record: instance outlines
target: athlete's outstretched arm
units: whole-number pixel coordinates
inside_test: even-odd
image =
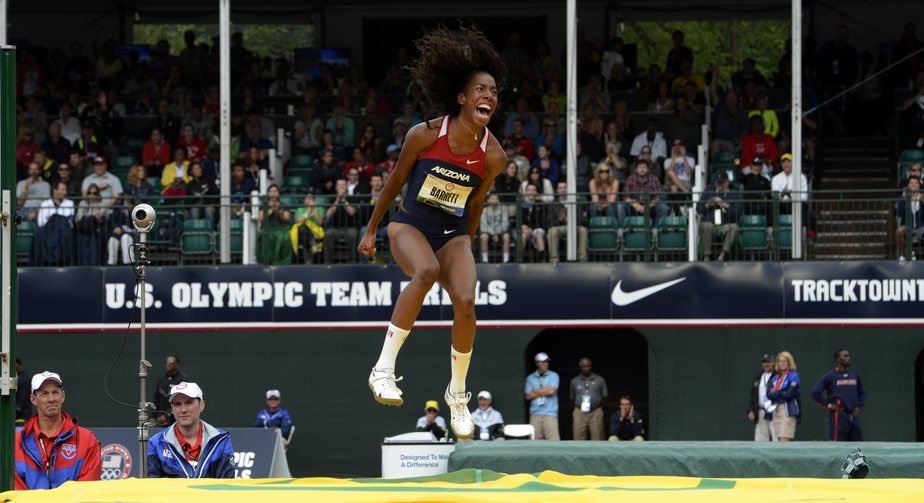
[[[492,135],[489,140],[488,147],[485,158],[485,177],[479,185],[470,201],[468,217],[466,225],[470,237],[473,243],[479,231],[479,226],[484,207],[486,196],[494,180],[503,170],[506,164],[507,159],[505,151],[501,147],[497,140]]]
[[[368,223],[367,230],[358,247],[358,251],[370,257],[375,256],[375,234],[379,224],[406,183],[411,171],[419,156],[433,145],[440,128],[430,129],[427,123],[421,123],[414,127],[407,133],[406,138],[394,171],[388,178],[377,201],[373,212]],[[440,118],[434,121],[439,124]]]

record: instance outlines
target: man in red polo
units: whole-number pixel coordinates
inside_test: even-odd
[[[68,481],[99,481],[101,475],[100,444],[91,431],[77,426],[77,420],[62,410],[65,397],[62,380],[58,374],[47,371],[32,377],[30,402],[39,410],[15,436],[15,490],[53,489]]]

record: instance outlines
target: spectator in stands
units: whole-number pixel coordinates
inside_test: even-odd
[[[780,132],[780,125],[776,112],[768,108],[769,104],[769,97],[765,94],[759,94],[757,100],[756,109],[749,112],[748,117],[753,117],[758,116],[762,118],[765,127],[764,132],[772,137],[777,138]]]
[[[640,91],[656,92],[660,84],[665,78],[659,65],[655,64],[650,64],[647,75],[645,79],[641,81]]]
[[[549,84],[547,93],[542,97],[543,107],[546,112],[550,112],[550,105],[553,103],[557,104],[559,110],[565,109],[567,104],[567,96],[561,93],[559,81],[551,81]]]
[[[35,141],[39,144],[45,143],[47,127],[48,122],[46,113],[39,109],[39,103],[36,97],[34,95],[27,97],[24,109],[17,105],[18,113],[18,124],[29,127],[33,132]]]
[[[170,113],[170,102],[165,97],[158,101],[157,111],[158,115],[151,123],[148,127],[148,137],[153,129],[160,129],[165,139],[170,145],[174,145],[180,137],[181,129],[181,120],[177,117]]]
[[[526,99],[520,98],[516,104],[516,112],[509,114],[506,121],[504,131],[506,137],[517,136],[516,122],[520,120],[521,126],[519,136],[526,136],[530,138],[534,138],[539,135],[539,122],[536,116],[530,112],[528,103]],[[532,148],[529,154],[524,153],[528,157],[532,155]]]
[[[902,261],[906,260],[906,228],[908,223],[906,218],[910,211],[911,218],[912,234],[915,239],[920,239],[924,233],[924,193],[921,192],[921,179],[913,176],[909,176],[907,186],[903,191],[898,203],[896,210],[896,217],[899,221],[899,226],[896,232],[896,236],[898,243],[899,260]]]
[[[658,86],[657,91],[651,93],[651,98],[648,104],[647,110],[650,112],[659,112],[672,111],[675,106],[675,101],[671,98],[670,91],[670,87],[667,82],[663,81]]]
[[[590,440],[598,441],[604,439],[603,409],[606,405],[608,398],[608,392],[606,382],[601,376],[592,372],[592,359],[584,357],[579,362],[581,374],[572,379],[569,386],[570,398],[574,404],[573,415],[573,440],[586,440],[589,432]]]
[[[791,214],[792,210],[792,201],[801,201],[805,199],[805,192],[809,188],[806,176],[802,173],[801,178],[801,192],[793,194],[793,190],[792,163],[793,159],[791,153],[783,154],[781,159],[782,171],[773,177],[771,181],[771,189],[775,192],[779,193],[780,205],[779,214]],[[920,163],[918,166],[918,176],[920,176]]]
[[[702,135],[701,129],[702,121],[702,115],[688,106],[688,101],[685,96],[681,96],[676,99],[674,113],[668,118],[667,129],[667,137],[671,139],[672,143],[678,140],[682,143],[687,151],[694,152],[701,141]]]
[[[578,121],[581,130],[586,133],[593,136],[599,144],[602,139],[604,126],[604,122],[598,115],[597,110],[593,103],[594,102],[584,102],[580,108],[583,112],[581,117]]]
[[[350,262],[354,262],[355,256],[352,252],[356,249],[358,234],[358,223],[359,211],[347,192],[347,179],[338,179],[335,183],[336,196],[326,210],[324,243],[323,248],[326,263],[331,265],[333,257],[333,249],[338,240],[343,239],[347,242],[345,246],[350,253]]]
[[[258,413],[256,420],[251,428],[278,429],[282,437],[285,441],[287,446],[293,424],[290,412],[281,406],[281,394],[279,390],[274,389],[266,391],[266,398],[267,408]]]
[[[602,216],[616,217],[616,205],[620,184],[613,176],[610,165],[606,163],[600,163],[594,171],[594,177],[589,183],[589,188],[592,205],[590,205],[589,212],[591,218]]]
[[[159,40],[156,45],[154,53],[151,56],[151,65],[150,74],[159,82],[166,82],[169,77],[172,68],[177,65],[177,57],[170,54],[170,48],[168,40]]]
[[[355,125],[353,119],[345,115],[346,112],[343,101],[337,101],[334,105],[332,117],[327,120],[326,124],[326,128],[334,133],[334,142],[341,145],[352,146],[354,137]]]
[[[921,72],[921,62],[924,61],[924,57],[919,53],[907,60],[896,65],[892,70],[892,80],[896,87],[912,87],[916,80],[917,74]],[[910,21],[905,24],[902,38],[893,44],[891,62],[896,63],[921,49],[921,43],[916,36],[916,24]]]
[[[333,151],[329,149],[323,149],[320,154],[318,160],[315,161],[315,178],[318,182],[315,188],[315,194],[335,194],[335,184],[338,179],[344,178],[344,170],[343,165],[335,160]]]
[[[219,144],[215,143],[210,146],[208,150],[208,157],[201,163],[204,175],[213,178],[217,184],[221,176],[220,161],[221,163],[221,150]]]
[[[410,102],[414,105],[415,113],[425,117],[428,112],[430,107],[428,100],[419,83],[413,81],[408,88],[408,95]]]
[[[472,412],[473,421],[479,432],[473,439],[484,441],[504,440],[504,436],[503,432],[504,422],[503,418],[500,412],[492,409],[492,396],[490,392],[486,391],[480,391],[477,396],[479,408]]]
[[[530,423],[535,429],[535,440],[560,440],[558,424],[558,401],[557,392],[560,382],[558,374],[553,371],[549,370],[549,356],[542,351],[535,356],[537,370],[531,374],[527,376],[525,387],[525,399],[530,402],[529,412],[530,416]]]
[[[550,263],[554,264],[559,261],[559,246],[562,239],[567,243],[567,207],[575,204],[575,210],[577,226],[577,254],[579,262],[587,262],[587,243],[588,237],[584,207],[567,201],[568,197],[567,183],[563,181],[558,181],[556,188],[558,199],[556,203],[548,207],[547,213],[549,219],[547,236],[549,241],[548,245],[550,253]]]
[[[91,185],[96,185],[100,192],[100,196],[106,206],[111,206],[117,202],[123,191],[121,180],[107,171],[108,164],[106,158],[102,156],[95,156],[93,163],[93,174],[84,178],[82,185],[83,196],[87,198],[89,189]]]
[[[551,81],[558,81],[555,79],[550,79],[548,74],[559,69],[554,59],[550,54],[547,42],[541,41],[537,43],[535,53],[537,56],[533,61],[532,65],[533,69],[533,74],[538,78],[538,89],[547,88]]]
[[[381,152],[381,142],[376,133],[375,126],[371,123],[366,123],[361,130],[362,134],[354,141],[355,149],[360,149],[368,162],[374,164],[382,159]]]
[[[17,131],[16,150],[16,160],[23,166],[28,166],[33,160],[35,151],[39,149],[39,143],[34,141],[32,128],[25,126],[20,126]]]
[[[68,187],[67,183],[59,181],[55,183],[52,189],[51,198],[41,201],[35,220],[37,227],[43,227],[53,215],[60,215],[64,217],[72,218],[75,213],[73,200],[66,199]]]
[[[606,124],[603,140],[608,155],[610,155],[610,150],[616,153],[616,157],[622,149],[624,139],[618,126],[615,121],[611,121]]]
[[[183,124],[188,124],[192,126],[196,135],[205,140],[211,137],[215,121],[215,116],[204,113],[203,107],[200,102],[194,102],[191,107],[191,112],[183,118]]]
[[[256,148],[259,154],[259,159],[262,160],[266,158],[269,154],[269,150],[273,148],[273,143],[268,139],[263,137],[263,129],[261,124],[257,123],[252,126],[251,131],[251,138],[243,141],[240,147],[240,154],[238,155],[244,156],[249,154],[250,149]]]
[[[438,401],[434,400],[428,400],[425,405],[425,416],[419,418],[416,424],[416,431],[425,432],[429,432],[435,436],[438,440],[442,440],[447,434],[445,419],[438,415],[439,411]]]
[[[126,196],[124,204],[116,204],[108,215],[106,223],[109,230],[107,244],[108,256],[107,265],[112,266],[119,264],[119,252],[121,248],[122,265],[133,265],[135,257],[134,244],[134,230],[131,215],[135,200]],[[136,184],[135,188],[140,188],[136,185],[140,183],[136,173],[140,172],[144,175],[144,168],[139,166],[133,167],[135,177],[132,181]],[[126,192],[128,192],[128,183],[126,183]]]
[[[698,92],[704,91],[705,87],[705,82],[702,75],[692,73],[692,61],[683,61],[681,64],[681,72],[674,78],[670,87],[671,92],[676,93],[684,93],[687,82],[691,82],[695,84]]]
[[[100,145],[96,135],[96,126],[94,122],[90,120],[86,120],[81,123],[82,127],[81,132],[82,135],[74,145],[81,149],[85,157],[92,158],[101,153]]]
[[[41,149],[46,152],[48,157],[56,163],[67,162],[71,145],[69,141],[61,136],[61,125],[57,122],[52,122],[48,128],[48,137]]]
[[[175,356],[171,355],[166,358],[165,367],[166,371],[164,376],[158,381],[154,397],[155,410],[151,417],[151,419],[162,425],[174,424],[175,420],[168,401],[172,387],[188,380],[186,374],[179,370],[180,363],[180,359]]]
[[[162,194],[166,194],[166,192],[172,188],[177,189],[185,189],[186,184],[192,180],[189,170],[189,162],[187,159],[187,148],[181,145],[176,145],[173,149],[173,161],[165,166],[161,176],[162,190]]]
[[[625,221],[628,216],[640,216],[649,215],[652,219],[652,228],[656,228],[661,218],[667,216],[669,212],[668,206],[660,202],[662,197],[661,192],[661,185],[657,177],[649,173],[649,163],[644,159],[640,159],[636,162],[635,173],[628,177],[622,198],[625,203],[617,205],[616,209],[619,227],[624,228]],[[645,207],[645,195],[649,196],[648,208]]]
[[[554,190],[553,186],[549,180],[545,178],[541,168],[533,166],[529,168],[526,176],[518,189],[522,194],[526,194],[527,186],[531,183],[535,185],[542,195],[538,198],[545,202],[551,202],[554,197]]]
[[[743,211],[745,215],[763,215],[771,226],[773,224],[773,214],[772,207],[766,201],[770,198],[771,184],[768,176],[762,172],[765,165],[761,158],[755,158],[750,164],[748,173],[742,177],[741,181],[742,189],[742,196],[745,201]]]
[[[792,77],[792,57],[790,53],[786,53],[782,57],[779,63],[779,68],[773,76],[773,90],[781,90],[791,89]]]
[[[239,206],[247,203],[252,192],[257,190],[257,186],[255,180],[251,177],[246,175],[244,166],[236,162],[232,167],[231,201],[234,205]]]
[[[509,228],[509,215],[506,206],[500,203],[500,199],[497,193],[489,193],[487,197],[485,208],[480,223],[481,255],[483,263],[488,263],[489,259],[489,247],[496,247],[500,246],[503,254],[503,263],[509,262],[510,239]]]
[[[404,93],[409,83],[404,79],[401,70],[395,66],[390,66],[386,71],[386,76],[380,84],[378,90],[380,94],[385,96],[405,94]]]
[[[919,149],[924,149],[924,93],[924,85],[919,87],[919,95],[917,99],[900,114],[898,124],[898,131],[900,150]]]
[[[736,91],[740,93],[744,90],[746,82],[753,82],[756,89],[760,92],[766,91],[770,86],[769,82],[760,72],[756,70],[756,61],[752,58],[746,58],[743,63],[743,69],[733,74],[731,78],[732,84]]]
[[[150,176],[159,176],[166,165],[170,163],[170,159],[171,147],[169,143],[165,142],[162,132],[159,127],[153,127],[150,132],[150,138],[144,145],[142,149],[142,163],[147,169]]]
[[[534,143],[536,147],[536,155],[540,147],[545,146],[554,157],[560,159],[564,153],[565,143],[564,136],[557,134],[557,126],[554,120],[547,118],[543,122],[542,133],[536,139]]]
[[[78,148],[74,147],[70,151],[68,163],[71,168],[72,176],[78,181],[82,182],[82,179],[93,174],[92,162],[85,157],[82,151]]]
[[[372,172],[369,178],[369,183],[363,187],[360,191],[353,191],[357,194],[362,194],[358,200],[364,203],[360,208],[360,222],[368,222],[384,186],[384,180],[381,172]],[[375,230],[376,240],[381,239],[386,246],[390,243],[387,229],[388,222],[383,220]],[[359,256],[359,262],[364,265],[370,261],[370,257],[360,253]],[[363,225],[360,229],[359,235],[365,235],[368,225]],[[348,177],[348,185],[354,176],[359,179],[358,174]],[[356,171],[355,168],[351,170],[351,175]]]
[[[401,149],[396,145],[392,144],[387,147],[386,152],[386,158],[375,166],[375,171],[380,172],[384,171],[385,173],[389,174],[393,172],[396,166],[398,158],[399,158]]]
[[[741,152],[741,142],[748,133],[748,117],[739,107],[737,94],[733,90],[726,91],[724,102],[720,102],[717,87],[717,79],[718,71],[713,73],[711,84],[712,103],[716,103],[716,123],[711,148],[711,155],[721,151],[732,152]]]
[[[512,214],[516,209],[514,205],[516,198],[515,194],[520,191],[521,181],[519,177],[518,167],[516,162],[508,157],[504,170],[494,181],[494,192],[499,194],[500,202],[506,206],[508,214]]]
[[[134,165],[129,169],[124,187],[125,205],[129,207],[145,202],[157,194],[153,187],[149,183],[145,168],[140,165]]]
[[[687,107],[701,115],[705,110],[706,102],[704,94],[698,91],[695,83],[691,82],[687,82],[684,87],[684,93],[682,97],[686,99]]]
[[[682,62],[688,62],[692,65],[694,56],[692,51],[687,47],[683,45],[684,39],[684,33],[678,30],[674,32],[672,37],[673,47],[668,54],[665,72],[673,76],[678,76],[682,74]]]
[[[53,489],[69,481],[99,481],[101,476],[100,459],[100,443],[90,431],[77,426],[77,420],[62,410],[65,397],[62,380],[58,374],[48,371],[32,376],[30,402],[37,407],[37,413],[26,422],[22,431],[16,433],[14,443],[15,463],[10,470],[14,476],[14,487],[18,492],[33,489]]]
[[[847,350],[843,349],[835,351],[834,357],[836,364],[836,368],[823,375],[811,390],[811,397],[819,405],[829,410],[829,438],[833,441],[863,441],[863,435],[860,423],[857,417],[865,404],[865,397],[866,391],[859,376],[853,371],[849,370],[851,363],[851,357]]]
[[[152,103],[153,97],[152,93],[144,89],[128,114],[130,115],[139,116],[148,116],[155,115],[155,108]]]
[[[177,145],[186,147],[189,161],[202,162],[206,157],[206,147],[202,139],[198,136],[195,133],[194,127],[190,124],[185,124],[183,127],[183,136],[178,140]]]
[[[71,166],[65,162],[58,165],[56,178],[54,183],[63,183],[67,186],[66,197],[80,197],[81,193],[81,183],[74,177]]]
[[[906,188],[908,184],[909,178],[914,177],[921,178],[924,174],[924,168],[922,168],[922,163],[918,162],[910,164],[907,170],[907,173],[905,173],[904,178],[899,181],[898,185],[898,189],[902,190]],[[790,165],[791,168],[791,162]]]
[[[503,144],[504,144],[505,151],[508,161],[512,161],[516,163],[518,168],[518,178],[525,179],[530,166],[530,162],[528,158],[521,154],[519,145],[515,141],[509,140],[505,140]]]
[[[737,222],[741,212],[740,200],[742,199],[740,194],[729,191],[730,182],[727,172],[720,172],[715,176],[715,184],[707,187],[697,207],[697,212],[703,217],[699,228],[705,262],[711,260],[712,244],[714,242],[717,230],[723,239],[722,249],[717,259],[722,262],[731,251],[732,247],[736,245],[739,229]]]
[[[756,158],[766,159],[768,165],[772,167],[779,157],[778,151],[774,140],[772,136],[764,132],[765,129],[763,119],[759,116],[752,116],[750,119],[750,134],[745,137],[742,141],[742,164],[749,165],[751,161]]]
[[[583,153],[580,143],[576,143],[575,147],[576,153],[576,168],[575,172],[576,184],[576,189],[578,193],[586,193],[590,191],[590,181],[593,179],[594,173],[589,157]],[[562,171],[567,172],[567,165],[561,165]]]
[[[244,156],[241,160],[242,165],[245,167],[245,174],[254,180],[259,188],[259,171],[262,169],[268,169],[268,161],[262,157],[260,152],[256,146],[252,146],[246,150],[241,150]]]
[[[740,99],[740,106],[742,110],[749,112],[756,109],[759,93],[753,81],[746,81]]]
[[[33,160],[34,163],[39,166],[41,176],[43,180],[50,182],[53,178],[55,171],[56,163],[49,159],[45,150],[40,148],[35,152]]]
[[[634,91],[636,87],[636,82],[628,77],[628,69],[622,64],[615,64],[612,68],[610,77],[606,84],[606,88],[609,93],[621,93]]]
[[[141,93],[145,92],[151,95],[158,95],[160,90],[157,83],[153,79],[149,77],[149,68],[145,65],[140,65],[133,70],[131,78],[122,89],[121,94],[131,98],[136,98],[140,97]]]
[[[630,156],[638,157],[644,145],[651,149],[652,160],[659,162],[663,161],[667,156],[667,144],[662,132],[658,131],[658,120],[653,117],[648,119],[645,131],[634,138],[630,151]]]
[[[791,441],[794,437],[797,424],[801,421],[801,401],[800,378],[796,371],[797,367],[791,354],[784,350],[777,355],[775,370],[778,374],[771,379],[766,398],[773,404],[778,404],[773,411],[774,432],[780,442]]]
[[[313,194],[307,192],[303,199],[303,206],[297,209],[294,215],[296,233],[295,250],[304,263],[314,263],[316,255],[320,259],[321,245],[324,235],[323,225],[324,221],[324,215],[323,208],[317,203]]]
[[[751,389],[748,410],[748,416],[749,420],[755,423],[755,441],[763,441],[767,442],[772,441],[777,441],[777,437],[774,432],[773,425],[773,414],[766,411],[764,404],[771,379],[776,375],[774,368],[774,358],[768,354],[764,354],[761,363],[763,371],[755,377]]]
[[[353,169],[357,170],[357,175],[365,181],[368,180],[372,173],[375,169],[373,164],[368,160],[363,149],[357,146],[352,150],[352,160],[346,163],[343,170],[344,176],[349,177],[349,171]],[[349,189],[350,196],[354,193],[352,185]]]
[[[619,156],[619,150],[622,143],[616,142],[606,142],[606,156],[601,160],[599,164],[608,166],[612,177],[618,182],[619,186],[624,186],[629,174],[629,166],[624,158]],[[650,149],[647,151],[650,153]]]
[[[77,207],[76,217],[74,222],[77,233],[93,236],[97,235],[106,228],[107,220],[109,212],[109,206],[101,197],[102,190],[95,184],[91,183],[87,188],[84,198]],[[83,263],[84,257],[81,257],[81,265],[97,265],[99,264]],[[97,262],[91,258],[89,258],[90,261]],[[91,257],[93,252],[90,252]]]
[[[189,206],[189,215],[191,219],[201,219],[203,217],[209,221],[213,229],[215,228],[216,218],[216,207],[220,202],[218,198],[221,195],[213,177],[204,174],[201,162],[196,161],[190,163],[189,171],[192,179],[187,183],[186,190],[186,194],[191,197],[186,201]]]
[[[553,186],[558,182],[559,174],[559,165],[557,161],[550,156],[551,150],[545,145],[540,145],[537,150],[538,153],[538,157],[532,161],[531,166],[540,168],[544,179],[547,179]]]
[[[548,119],[556,124],[556,134],[563,137],[567,134],[567,126],[565,118],[561,114],[559,105],[555,102],[549,103],[549,115]]]
[[[604,51],[601,58],[601,76],[605,79],[612,75],[612,68],[616,65],[626,65],[622,53],[624,49],[624,40],[620,37],[614,37],[610,40],[610,44],[608,50]]]
[[[403,115],[395,119],[393,126],[397,124],[400,120],[407,130],[422,122],[421,118],[416,114],[416,110],[412,102],[405,101],[402,107]]]
[[[688,192],[692,191],[692,177],[695,166],[695,160],[687,155],[686,149],[681,139],[676,139],[672,141],[671,157],[665,161],[664,167],[665,177],[665,184],[671,193]]]
[[[269,96],[304,96],[304,91],[301,80],[297,78],[290,72],[289,63],[283,59],[279,59],[276,65],[276,80],[270,86],[268,92]]]
[[[841,25],[837,27],[835,40],[824,43],[820,48],[817,55],[817,64],[818,80],[824,99],[831,99],[856,82],[859,66],[858,54],[855,48],[847,42],[849,32],[846,26]],[[828,105],[825,109],[827,116],[831,118],[835,129],[839,132],[843,132],[843,118],[846,112],[847,104],[847,96],[843,96]]]
[[[612,101],[608,92],[601,88],[600,79],[599,75],[594,74],[590,76],[588,84],[581,93],[578,100],[582,105],[582,109],[589,103],[594,106],[597,113],[609,112],[612,108]]]
[[[268,263],[274,265],[291,264],[293,251],[290,232],[291,211],[280,204],[280,188],[274,184],[267,189],[265,207],[262,203],[257,218],[263,223],[263,227],[257,236],[256,253],[257,263]],[[267,244],[263,245],[263,240],[268,240]],[[265,255],[264,250],[268,251],[269,256]]]
[[[333,153],[333,158],[339,162],[344,161],[347,155],[344,146],[334,141],[334,133],[328,129],[324,129],[322,132],[322,138],[320,150],[322,152],[325,150],[329,150]]]
[[[524,190],[524,196],[521,209],[521,246],[524,251],[527,249],[527,244],[532,245],[540,255],[545,251],[545,227],[547,223],[545,207],[538,198],[538,186],[533,181],[527,181]],[[531,175],[536,172],[532,170]]]
[[[59,124],[61,129],[61,135],[73,145],[81,136],[81,127],[79,119],[73,115],[72,105],[68,102],[64,102],[60,108],[60,118],[55,122]]]
[[[620,398],[620,409],[618,413],[614,413],[611,417],[610,430],[611,435],[608,440],[613,441],[645,441],[643,419],[640,412],[634,410],[634,405],[630,396],[626,395]]]

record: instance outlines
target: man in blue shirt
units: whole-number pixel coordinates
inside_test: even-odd
[[[558,425],[558,411],[559,407],[557,395],[560,379],[557,373],[549,370],[549,356],[542,351],[535,356],[537,371],[527,376],[525,386],[525,399],[530,402],[530,423],[535,429],[535,439],[560,440]]]
[[[255,422],[251,427],[256,428],[279,429],[283,438],[287,445],[293,424],[292,419],[288,411],[281,406],[281,391],[273,389],[266,392],[266,398],[268,407],[259,413]]]
[[[865,390],[858,375],[847,368],[851,365],[851,358],[848,351],[843,349],[835,352],[834,356],[837,363],[836,368],[823,376],[815,385],[811,392],[811,397],[821,406],[829,410],[829,432],[831,441],[863,441],[862,429],[857,416],[861,411],[865,403]],[[827,392],[827,400],[822,395],[823,391]]]

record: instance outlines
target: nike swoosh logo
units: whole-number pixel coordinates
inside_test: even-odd
[[[456,231],[457,230],[453,229],[451,230],[443,230],[444,234],[448,234],[452,233]]]
[[[471,164],[473,164],[479,162],[478,160],[467,160],[466,163],[470,165]]]
[[[617,284],[611,296],[612,302],[618,306],[626,306],[652,295],[685,280],[685,278],[681,278],[675,280],[645,288],[631,292],[624,292],[621,288],[621,279]]]

